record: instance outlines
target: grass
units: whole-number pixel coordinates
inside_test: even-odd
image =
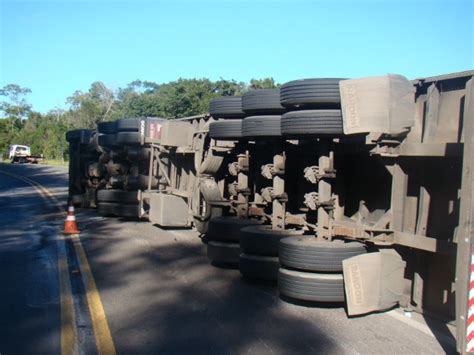
[[[57,166],[68,166],[68,161],[64,160],[46,159],[44,159],[40,164],[44,165]]]
[[[45,159],[39,164],[43,165],[58,166],[68,166],[69,162],[65,160],[53,159]],[[1,157],[0,160],[1,163],[10,163],[10,160]]]

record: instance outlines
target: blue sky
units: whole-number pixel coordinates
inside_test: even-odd
[[[65,100],[76,90],[86,91],[92,82],[100,80],[114,90],[136,79],[154,81],[160,83],[185,78],[235,79],[241,81],[271,76],[281,83],[295,79],[317,77],[356,77],[396,73],[412,78],[473,69],[473,0],[332,0],[296,1],[238,0],[129,1],[121,0],[84,1],[68,0],[44,1],[0,0],[0,87],[13,82],[32,89],[28,98],[35,110],[45,112],[56,107],[66,108]]]

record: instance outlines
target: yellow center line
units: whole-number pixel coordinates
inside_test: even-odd
[[[61,204],[53,194],[47,189],[37,182],[26,177],[25,177],[15,174],[1,170],[0,169],[0,173],[17,179],[29,184],[30,185],[35,189],[37,193],[41,195],[44,199],[46,197],[50,199],[53,203],[55,207],[62,211],[63,211]]]
[[[58,266],[59,278],[60,300],[61,337],[61,354],[64,355],[76,354],[77,332],[75,319],[74,302],[72,294],[71,285],[65,248],[65,241],[63,238],[62,242],[58,243]]]
[[[78,235],[72,235],[71,239],[73,243],[80,269],[88,303],[96,344],[98,354],[115,354],[115,349],[110,330],[105,313],[95,281],[85,252]],[[68,268],[68,263],[65,250],[64,237],[58,252],[58,263],[60,294],[61,324],[61,354],[76,354],[77,334],[74,307]],[[58,210],[63,210],[60,203],[50,191],[37,182],[25,177],[0,170],[0,173],[20,180],[29,184],[37,191],[40,196],[53,203]]]
[[[94,279],[82,244],[78,235],[70,235],[73,242],[78,260],[84,285],[86,290],[87,299],[96,342],[97,350],[99,354],[115,354],[115,349],[111,334],[106,317],[105,313],[96,284]]]

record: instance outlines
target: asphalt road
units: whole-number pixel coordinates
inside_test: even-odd
[[[283,354],[338,353],[351,354],[454,353],[454,341],[444,324],[413,314],[411,319],[398,310],[349,319],[343,307],[287,303],[279,298],[277,288],[273,285],[250,282],[242,278],[237,270],[217,268],[210,265],[206,257],[206,249],[195,231],[187,230],[163,230],[146,222],[99,217],[91,209],[77,212],[81,239],[97,285],[117,353]],[[0,354],[33,353],[59,353],[60,326],[59,320],[57,260],[58,234],[63,216],[56,213],[24,183],[0,174]],[[49,189],[64,202],[67,183],[65,169],[39,166],[22,166],[0,165],[0,169],[31,177]],[[93,352],[87,342],[79,346],[82,353]],[[82,325],[88,333],[87,315],[80,315]]]
[[[14,178],[0,174],[0,354],[58,353],[60,343],[59,296],[57,268],[57,211],[36,193],[29,184]],[[14,169],[17,173],[23,174],[27,172],[44,181],[51,179],[56,174],[63,181],[55,187],[51,180],[51,187],[59,196],[61,190],[64,194],[65,169],[60,170],[43,167],[35,167],[34,171],[21,166]],[[11,167],[0,164],[0,170],[12,171]]]

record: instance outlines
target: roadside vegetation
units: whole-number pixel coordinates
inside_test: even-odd
[[[212,81],[208,79],[183,79],[163,84],[158,84],[153,82],[136,80],[125,87],[113,91],[100,81],[92,83],[87,92],[75,91],[67,100],[67,109],[53,109],[46,113],[37,113],[28,101],[28,95],[32,91],[16,84],[9,84],[0,89],[0,154],[4,157],[10,144],[31,145],[33,155],[42,153],[47,161],[53,161],[62,162],[67,159],[67,143],[65,139],[66,131],[78,128],[93,128],[100,122],[130,117],[162,117],[170,119],[200,114],[207,112],[209,100],[217,96],[226,96],[241,95],[249,90],[256,89],[273,88],[278,86],[271,77],[264,79],[253,79],[248,83],[222,79],[217,81]]]

